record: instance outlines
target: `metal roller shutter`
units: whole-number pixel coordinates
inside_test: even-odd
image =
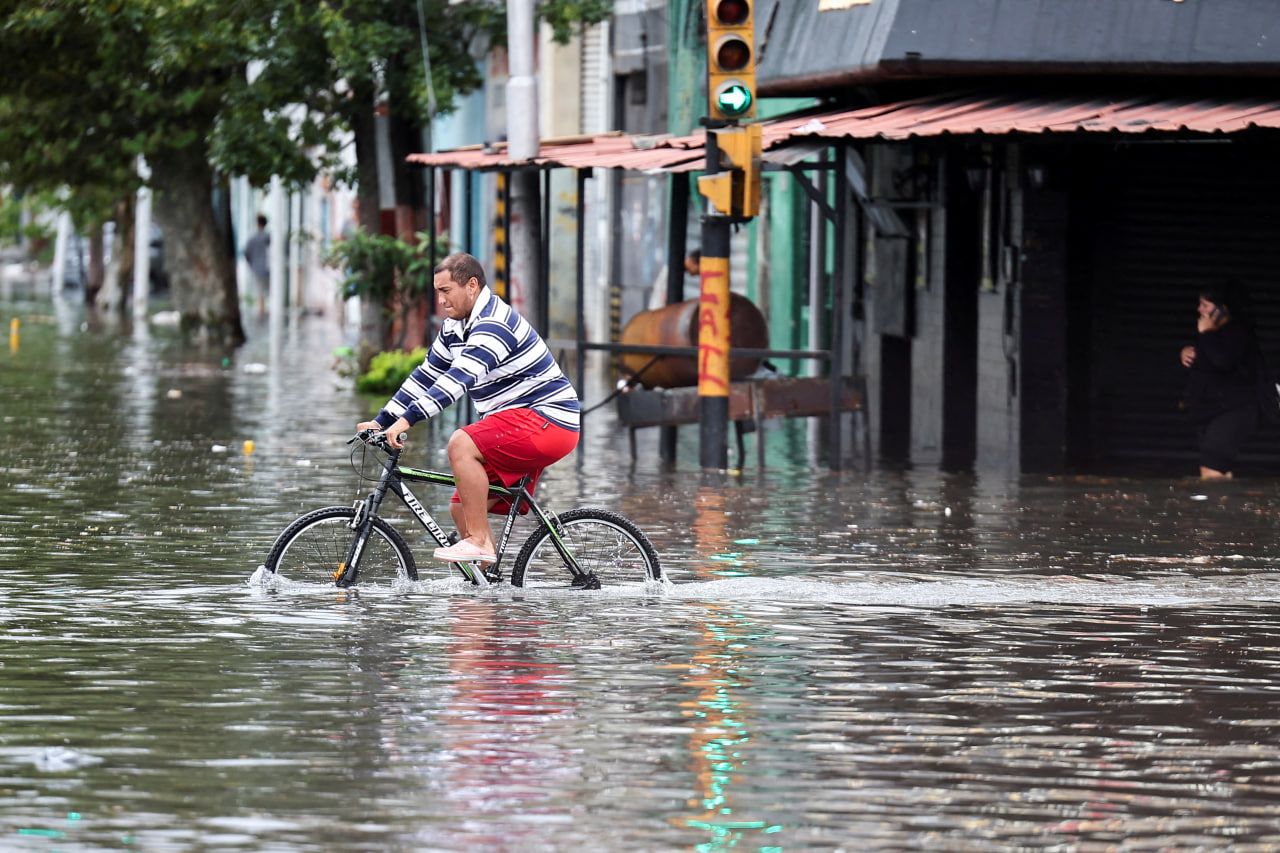
[[[1162,145],[1139,145],[1111,151],[1096,159],[1097,191],[1092,194],[1097,213],[1091,226],[1093,247],[1092,304],[1088,310],[1093,361],[1091,373],[1091,444],[1095,461],[1104,465],[1171,463],[1170,469],[1194,471],[1196,448],[1191,427],[1180,406],[1186,375],[1176,356],[1194,334],[1198,291],[1206,283],[1234,277],[1245,283],[1253,300],[1259,337],[1273,372],[1280,367],[1280,166],[1259,147],[1228,143],[1185,143]],[[1280,428],[1265,426],[1245,448],[1241,470],[1280,469]],[[1089,210],[1077,208],[1076,215],[1090,217]]]

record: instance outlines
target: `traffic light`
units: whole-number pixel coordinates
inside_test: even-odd
[[[708,150],[715,149],[718,158],[715,162],[720,171],[699,177],[698,190],[707,200],[717,215],[739,219],[751,218],[759,214],[761,185],[762,130],[761,125],[747,125],[708,130]]]
[[[731,121],[754,117],[756,113],[756,93],[754,19],[753,0],[707,0],[708,95],[709,99],[709,116],[713,119]]]

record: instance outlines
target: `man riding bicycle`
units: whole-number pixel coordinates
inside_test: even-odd
[[[533,478],[527,487],[532,492],[543,469],[571,453],[578,443],[580,406],[576,392],[533,327],[487,287],[483,267],[475,257],[461,252],[449,255],[435,268],[434,287],[446,319],[423,364],[414,370],[373,421],[357,424],[357,430],[380,429],[394,448],[404,447],[404,434],[419,421],[436,415],[467,393],[482,418],[454,432],[448,443],[448,458],[458,486],[449,507],[460,537],[458,543],[434,550],[435,558],[449,562],[496,562],[495,543],[487,512],[506,514],[510,505],[507,499],[488,500],[489,483],[511,486],[527,475]]]

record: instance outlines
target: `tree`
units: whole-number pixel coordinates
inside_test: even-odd
[[[250,4],[172,0],[120,0],[116,2],[7,0],[0,35],[0,52],[9,59],[0,70],[0,179],[22,189],[70,188],[67,205],[79,222],[96,223],[110,217],[120,199],[130,198],[140,183],[136,159],[143,156],[151,167],[158,219],[168,227],[165,251],[174,297],[185,326],[220,341],[237,344],[243,339],[235,293],[234,268],[213,212],[212,191],[215,182],[210,140],[229,84],[253,55],[242,34],[266,25]]]
[[[130,196],[139,184],[135,163],[142,156],[151,167],[157,218],[166,229],[165,251],[172,291],[185,326],[231,344],[243,339],[235,293],[234,253],[225,219],[216,213],[212,191],[231,174],[242,174],[261,185],[274,175],[296,186],[309,182],[321,171],[335,169],[340,149],[354,139],[357,167],[347,178],[358,186],[364,230],[378,232],[376,112],[389,110],[401,148],[412,147],[413,131],[482,83],[473,53],[503,42],[506,4],[496,0],[255,0],[0,0],[0,180],[22,189],[72,188],[68,203],[85,218],[105,218],[120,199]],[[574,20],[601,21],[612,7],[608,0],[544,0],[538,11],[567,40]],[[420,36],[426,35],[431,63],[431,87],[423,75]]]

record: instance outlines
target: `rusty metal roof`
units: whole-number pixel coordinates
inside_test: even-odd
[[[1280,130],[1280,98],[1249,97],[1229,98],[1081,95],[1043,96],[984,92],[930,96],[851,109],[835,110],[762,122],[765,159],[779,159],[786,148],[822,140],[875,140],[894,141],[942,136],[997,136],[1015,134],[1082,133],[1223,135],[1256,128]],[[410,162],[423,165],[484,170],[519,168],[611,168],[651,172],[700,171],[704,164],[705,131],[681,137],[638,137],[618,133],[543,142],[538,156],[530,161],[515,161],[501,149],[472,148],[409,156]]]
[[[1038,96],[980,93],[928,97],[777,121],[765,128],[765,146],[770,147],[770,138],[809,137],[894,140],[945,135],[990,135],[1089,132],[1127,133],[1184,132],[1219,135],[1254,128],[1280,128],[1280,98],[1207,98],[1151,96]]]
[[[640,171],[666,171],[685,162],[704,158],[704,133],[680,139],[664,137],[628,136],[615,132],[598,136],[542,141],[538,156],[529,161],[518,161],[508,156],[505,144],[491,148],[478,146],[438,153],[409,155],[408,160],[414,164],[483,170],[507,169],[524,167],[611,168]]]

